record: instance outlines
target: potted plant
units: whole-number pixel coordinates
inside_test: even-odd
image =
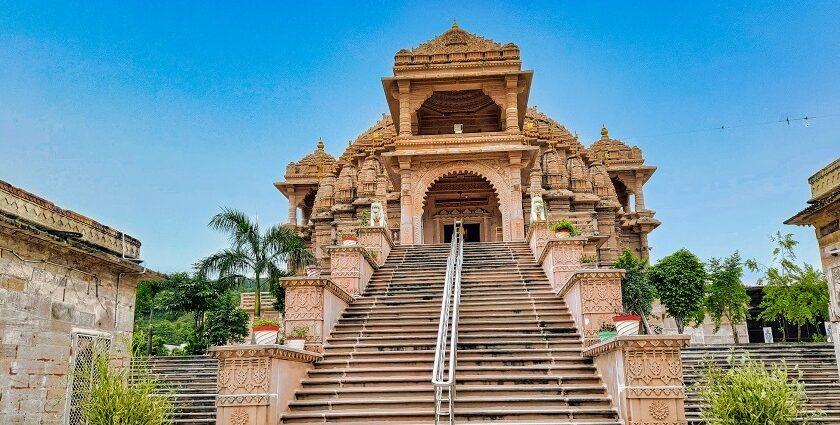
[[[357,244],[358,239],[355,233],[349,232],[351,233],[340,232],[340,237],[342,240],[343,245],[348,246],[353,246]]]
[[[291,348],[299,350],[303,350],[305,345],[306,337],[309,330],[309,326],[296,326],[285,338],[285,345]]]
[[[312,264],[314,265],[309,265],[305,266],[305,273],[307,277],[319,277],[321,274],[322,270],[320,266],[316,265]]]
[[[566,238],[576,236],[578,235],[578,231],[573,223],[566,219],[561,219],[561,220],[554,222],[549,225],[549,230],[555,232],[555,238]]]
[[[597,259],[595,256],[585,255],[581,255],[580,260],[581,266],[588,268],[595,268],[597,265]]]
[[[275,320],[257,318],[253,323],[252,327],[254,334],[255,343],[259,345],[273,344],[276,342],[279,329],[279,322]]]
[[[631,314],[626,314],[620,313],[613,317],[613,321],[618,335],[635,335],[639,333],[639,323],[641,319],[641,315]]]
[[[599,339],[602,342],[614,337],[618,334],[617,333],[615,325],[605,322],[603,322],[600,328],[598,333]]]

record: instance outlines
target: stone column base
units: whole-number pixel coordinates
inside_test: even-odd
[[[344,310],[354,299],[329,279],[318,277],[309,277],[297,276],[293,277],[281,278],[280,283],[285,289],[285,304],[284,331],[285,335],[289,335],[295,327],[306,326],[309,330],[305,346],[308,351],[323,352],[323,343],[328,338],[335,323],[340,317]]]
[[[621,418],[628,424],[663,425],[686,424],[684,404],[683,370],[680,355],[680,349],[688,344],[689,338],[684,335],[663,336],[659,335],[633,335],[631,336],[619,336],[592,346],[583,351],[583,355],[592,357]]]
[[[370,254],[367,249],[359,245],[352,246],[333,246],[327,247],[327,251],[330,257],[330,279],[343,290],[355,297],[363,292],[374,271],[379,267]]]
[[[622,311],[622,304],[621,281],[624,275],[624,269],[592,269],[594,270],[577,271],[562,287],[558,288],[558,295],[564,299],[582,337],[584,346],[592,345],[599,342],[598,331],[603,323],[611,324],[616,313]]]
[[[313,362],[322,357],[317,353],[293,349],[278,345],[252,345],[250,346],[223,346],[210,348],[210,355],[219,360],[218,393],[216,404],[217,414],[216,424],[221,425],[276,425],[287,408],[290,401]]]

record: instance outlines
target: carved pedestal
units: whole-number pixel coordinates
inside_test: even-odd
[[[333,326],[344,310],[352,301],[352,297],[347,292],[340,288],[329,279],[318,277],[289,277],[281,279],[281,283],[285,289],[285,306],[284,331],[287,336],[295,327],[304,326],[309,328],[305,349],[316,352],[323,352],[323,342],[328,338]]]
[[[374,253],[373,257],[377,265],[381,266],[386,260],[391,250],[395,246],[390,234],[389,228],[381,227],[367,227],[359,229],[359,236],[358,243],[363,247],[367,249],[369,254]]]
[[[598,331],[603,323],[613,324],[612,319],[622,308],[621,280],[624,274],[624,269],[597,269],[597,270],[576,271],[567,282],[558,289],[558,295],[562,297],[567,305],[583,338],[584,347],[598,342]]]
[[[543,251],[548,240],[553,239],[554,236],[548,229],[546,221],[535,221],[530,224],[526,237],[526,241],[529,245],[532,253],[534,256],[535,260],[538,260]]]
[[[296,350],[277,345],[255,345],[251,346],[223,346],[210,348],[210,355],[219,361],[217,408],[217,425],[276,425],[303,378],[311,367],[313,362],[320,358],[319,354],[306,351]]]
[[[621,418],[627,425],[667,425],[686,424],[684,405],[683,371],[680,356],[680,349],[688,344],[689,337],[684,335],[663,336],[659,335],[636,335],[632,336],[619,336],[608,341],[594,345],[585,350],[583,354],[592,358],[606,385],[608,392],[618,409]]]
[[[577,237],[573,238],[564,238],[560,239],[554,238],[552,233],[552,238],[546,240],[544,247],[537,257],[537,261],[542,267],[555,291],[564,286],[575,272],[579,269],[581,264],[580,260],[586,239]]]
[[[363,246],[357,245],[353,246],[333,246],[326,248],[330,258],[330,277],[333,282],[346,292],[354,296],[361,294],[364,290],[374,271],[379,267],[371,256]]]

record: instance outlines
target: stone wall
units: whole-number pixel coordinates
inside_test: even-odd
[[[27,221],[0,214],[0,328],[0,424],[64,424],[71,362],[76,354],[72,348],[74,340],[79,333],[110,338],[113,352],[121,365],[126,363],[134,316],[135,286],[143,268],[112,253],[104,251],[76,239],[62,238],[32,225]]]

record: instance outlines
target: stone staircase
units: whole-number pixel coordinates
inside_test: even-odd
[[[467,243],[464,248],[464,258],[457,375],[456,420],[461,423],[528,424],[620,424],[617,413],[591,360],[582,356],[579,335],[564,302],[553,293],[543,272],[534,262],[526,243]],[[387,261],[373,276],[363,296],[346,309],[326,344],[324,356],[307,375],[283,419],[284,424],[355,423],[364,424],[432,424],[434,419],[433,387],[430,382],[448,248],[448,244],[398,247],[391,252]]]
[[[216,409],[215,405],[217,390],[217,383],[218,365],[216,360],[206,356],[175,356],[171,357],[160,357],[144,358],[136,361],[134,367],[146,367],[163,382],[173,394],[172,400],[175,408],[175,413],[172,418],[173,424],[215,425],[216,421]]]
[[[832,344],[786,344],[702,345],[694,345],[683,349],[682,356],[684,375],[687,390],[685,406],[688,422],[700,424],[700,401],[692,387],[699,378],[702,367],[703,358],[707,356],[721,366],[727,365],[727,359],[732,353],[737,360],[745,353],[749,353],[750,358],[763,361],[766,365],[779,364],[784,360],[790,369],[796,367],[801,371],[810,408],[820,410],[825,414],[818,423],[831,424],[840,424],[840,379],[838,373]]]

